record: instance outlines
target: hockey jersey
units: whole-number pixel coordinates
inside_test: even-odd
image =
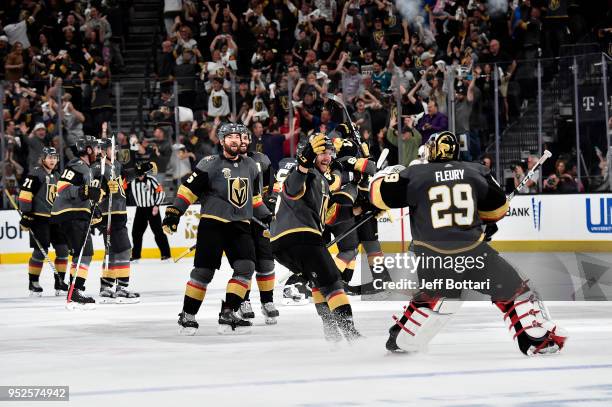
[[[201,217],[217,220],[223,222],[233,222],[237,221],[250,222],[251,217],[264,218],[270,214],[262,199],[260,188],[260,175],[256,162],[248,157],[240,156],[235,160],[230,160],[220,154],[206,157],[198,163],[195,170],[178,189],[174,204],[181,212],[185,212],[189,205],[201,201]]]
[[[398,172],[392,172],[373,181],[370,190],[370,200],[377,208],[384,209],[409,207],[411,231],[414,245],[426,247],[437,252],[450,254],[465,251],[477,246],[484,238],[481,229],[482,222],[494,222],[500,220],[505,214],[509,206],[505,194],[486,167],[477,163],[454,161],[430,163],[407,167]]]
[[[56,196],[59,173],[55,171],[49,173],[42,167],[36,167],[23,181],[18,198],[20,210],[24,213],[29,213],[36,216],[45,217],[50,217],[53,204]]]
[[[320,242],[325,223],[325,219],[330,198],[330,189],[328,181],[321,172],[316,169],[311,169],[305,174],[293,167],[282,184],[282,189],[279,194],[275,219],[270,226],[271,242],[276,243],[277,247],[283,244],[282,240],[288,244],[293,240],[288,238],[300,239],[302,241]]]
[[[92,205],[90,200],[82,200],[79,195],[79,188],[83,185],[87,185],[99,187],[99,179],[94,179],[92,171],[89,165],[79,158],[74,158],[68,163],[57,184],[57,195],[54,201],[51,211],[52,221],[59,223],[75,219],[89,219]]]

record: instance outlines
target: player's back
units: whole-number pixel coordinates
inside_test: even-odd
[[[469,247],[482,239],[481,225],[482,221],[479,215],[479,202],[484,202],[487,198],[490,183],[487,178],[490,174],[487,168],[479,164],[457,161],[431,163],[408,167],[402,177],[408,177],[407,190],[407,198],[410,208],[410,221],[414,245],[428,246],[439,251],[454,251]]]

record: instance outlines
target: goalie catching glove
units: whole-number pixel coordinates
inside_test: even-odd
[[[166,209],[164,218],[162,224],[163,231],[167,234],[170,235],[176,232],[180,221],[182,214],[179,209],[173,206],[166,207]]]

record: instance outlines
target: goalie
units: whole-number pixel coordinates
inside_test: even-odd
[[[519,275],[516,270],[485,242],[481,227],[484,222],[495,222],[503,218],[508,208],[507,198],[486,167],[479,164],[458,161],[459,146],[454,133],[445,131],[433,135],[426,144],[429,163],[405,168],[401,166],[389,167],[375,176],[370,185],[370,199],[375,206],[381,209],[409,207],[413,252],[424,259],[469,257],[485,259],[484,268],[471,267],[459,272],[458,268],[446,269],[435,261],[420,262],[418,269],[419,290],[399,318],[394,316],[395,323],[389,330],[390,335],[385,347],[391,351],[417,351],[423,349],[461,305],[461,290],[453,287],[469,281],[490,282],[475,290],[491,297],[492,302],[501,310],[510,331],[522,352],[527,355],[560,352],[568,335],[550,319],[549,314],[538,296]],[[433,281],[448,281],[458,282],[451,287],[435,285]]]

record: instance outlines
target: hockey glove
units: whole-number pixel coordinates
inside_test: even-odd
[[[96,206],[94,212],[92,219],[91,226],[94,228],[98,228],[102,234],[104,228],[102,223],[103,217],[99,207]]]
[[[135,169],[136,167],[136,172],[137,176],[141,176],[147,173],[152,170],[153,170],[153,164],[150,162],[145,162],[137,164],[136,163]]]
[[[313,168],[315,159],[317,155],[323,153],[325,150],[325,143],[326,145],[325,135],[319,134],[311,139],[308,144],[304,147],[303,151],[298,155],[297,160],[299,165],[305,168]]]
[[[338,160],[342,167],[346,171],[352,171],[363,174],[374,175],[376,172],[376,164],[373,162],[364,158],[348,157],[344,157]]]
[[[35,218],[32,214],[28,213],[23,213],[20,222],[20,226],[22,230],[26,231],[30,230],[34,223]]]
[[[109,193],[114,194],[118,193],[119,189],[119,183],[115,180],[109,180],[107,184]]]
[[[162,224],[163,231],[167,234],[170,235],[176,232],[180,221],[182,214],[179,209],[173,206],[166,207],[166,209],[164,218]]]
[[[274,215],[271,213],[259,219],[269,230],[270,226],[270,225],[274,219]]]
[[[102,195],[102,191],[99,187],[95,187],[88,185],[81,185],[78,192],[79,193],[79,197],[83,200],[91,200],[94,202],[98,202],[100,199]]]

